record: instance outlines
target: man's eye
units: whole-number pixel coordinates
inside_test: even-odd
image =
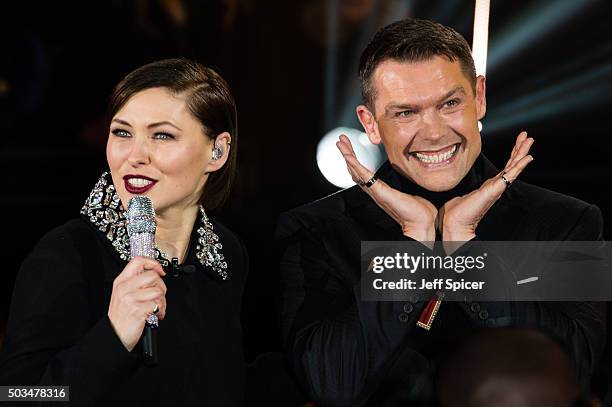
[[[454,107],[458,105],[460,101],[457,99],[452,99],[446,102],[445,101],[445,106],[448,107]]]
[[[170,140],[175,138],[174,136],[168,133],[165,133],[159,132],[154,134],[154,138],[156,139],[163,140]]]
[[[129,132],[126,131],[122,129],[114,129],[113,131],[112,129],[112,134],[113,134],[118,137],[128,137],[130,136]]]
[[[410,110],[405,110],[407,111],[403,111],[396,113],[396,116],[401,118],[405,118],[410,116],[414,114],[414,112]]]

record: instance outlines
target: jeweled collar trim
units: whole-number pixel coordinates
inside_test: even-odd
[[[104,172],[87,198],[80,212],[83,215],[105,235],[119,255],[122,260],[128,261],[130,257],[130,244],[126,226],[125,211],[108,172]],[[196,257],[203,266],[210,268],[219,279],[227,280],[229,275],[222,251],[222,245],[217,234],[213,231],[213,226],[205,212],[204,208],[200,205],[200,224],[196,230],[199,236],[196,247]],[[168,266],[171,261],[156,247],[156,259],[164,266]]]

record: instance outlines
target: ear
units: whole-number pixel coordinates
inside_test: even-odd
[[[486,80],[484,76],[481,75],[476,78],[476,96],[475,94],[476,102],[477,117],[479,121],[485,116],[486,112]]]
[[[217,135],[210,145],[210,150],[208,153],[209,160],[205,172],[210,173],[218,170],[224,166],[228,159],[231,146],[231,136],[228,132],[224,132]],[[213,150],[216,146],[222,149],[222,154],[220,158],[216,160],[212,159],[213,154]]]
[[[375,119],[374,114],[364,105],[359,105],[356,109],[356,113],[360,122],[362,125],[371,143],[378,145],[382,141],[379,133],[378,124]]]

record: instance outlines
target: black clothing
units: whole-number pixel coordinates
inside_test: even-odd
[[[360,302],[360,241],[413,240],[403,236],[399,225],[382,210],[359,187],[355,186],[281,215],[276,234],[285,248],[285,254],[281,264],[284,288],[283,330],[286,356],[304,390],[322,406],[382,405],[384,399],[399,389],[410,392],[413,400],[429,401],[432,393],[432,379],[436,364],[463,336],[481,327],[514,325],[535,326],[550,332],[566,342],[583,383],[587,382],[595,364],[603,349],[605,332],[605,310],[600,303],[578,303],[443,302],[430,331],[417,327],[416,322],[424,306],[424,302]],[[602,217],[598,208],[576,199],[516,180],[481,220],[477,230],[477,238],[482,241],[539,240],[602,240]],[[451,198],[471,191],[500,172],[481,154],[465,178],[451,191],[436,193],[425,190],[401,176],[386,162],[375,175],[398,190],[428,199],[438,207]]]
[[[20,269],[13,294],[5,342],[0,354],[0,385],[70,385],[70,405],[110,405],[149,406],[159,405],[238,406],[243,404],[244,366],[240,317],[242,291],[248,269],[247,254],[237,237],[219,222],[210,220],[222,245],[231,278],[222,282],[209,267],[202,266],[194,254],[199,236],[194,226],[188,255],[182,273],[174,278],[167,267],[164,279],[167,289],[167,312],[158,329],[159,366],[145,367],[140,359],[138,345],[131,353],[126,350],[115,333],[107,316],[113,281],[126,265],[104,235],[84,219],[76,219],[50,232],[37,244]]]

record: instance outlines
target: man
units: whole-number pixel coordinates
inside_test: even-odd
[[[277,233],[286,250],[281,266],[285,284],[283,322],[286,356],[304,390],[322,406],[382,405],[391,393],[408,392],[408,398],[422,406],[431,399],[432,377],[439,359],[455,345],[458,339],[481,326],[531,325],[539,327],[566,341],[582,383],[586,384],[603,347],[605,325],[603,309],[595,303],[480,303],[471,301],[442,303],[434,320],[421,321],[424,308],[430,309],[431,302],[367,302],[360,299],[360,241],[416,240],[420,242],[486,240],[602,240],[602,219],[599,209],[581,201],[518,181],[517,177],[532,159],[528,152],[534,140],[521,132],[502,172],[495,168],[482,154],[478,122],[486,112],[485,77],[476,76],[468,44],[455,30],[429,21],[410,19],[391,24],[378,32],[362,54],[359,70],[364,104],[357,107],[356,112],[371,142],[384,145],[389,160],[374,174],[358,162],[347,137],[341,137],[338,144],[353,178],[358,185],[281,215]]]
[[[439,407],[495,407],[592,406],[600,406],[598,400],[590,397],[580,391],[575,372],[567,353],[560,344],[542,333],[532,329],[518,328],[495,328],[469,335],[448,358],[440,368],[435,393]]]

